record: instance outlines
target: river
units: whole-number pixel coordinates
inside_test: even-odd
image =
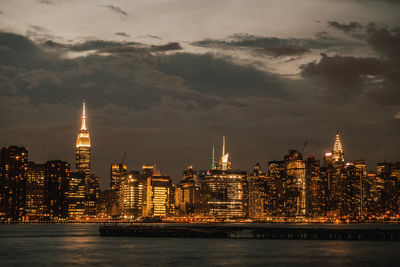
[[[179,238],[143,238],[121,237],[100,237],[98,233],[98,225],[90,224],[44,225],[0,225],[0,266],[137,266],[283,266],[400,266],[400,242],[354,241],[296,240],[211,239]],[[391,225],[388,227],[400,227]]]

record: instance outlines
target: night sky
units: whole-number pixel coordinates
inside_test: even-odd
[[[60,158],[74,164],[76,136],[79,131],[82,101],[86,100],[89,128],[92,144],[92,167],[101,180],[103,189],[109,185],[109,168],[111,163],[121,161],[126,149],[128,169],[139,169],[143,163],[154,163],[166,174],[178,181],[186,165],[192,165],[197,169],[209,168],[211,163],[211,147],[214,142],[218,157],[223,134],[227,136],[227,148],[233,168],[248,170],[258,161],[265,170],[267,160],[280,160],[288,149],[300,149],[306,140],[305,155],[314,154],[321,159],[323,152],[332,148],[336,131],[340,130],[346,159],[365,159],[373,170],[377,161],[400,161],[400,1],[344,0],[265,1],[239,0],[202,1],[184,0],[111,1],[87,0],[0,1],[0,146],[16,145],[29,147],[29,159],[38,163]]]

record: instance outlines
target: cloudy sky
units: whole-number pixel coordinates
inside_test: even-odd
[[[186,165],[192,164],[197,169],[209,168],[212,142],[220,150],[222,135],[227,135],[227,148],[234,168],[250,170],[255,162],[262,162],[264,169],[267,161],[281,159],[288,149],[300,149],[306,140],[305,154],[314,154],[319,157],[332,146],[336,131],[340,130],[347,159],[365,158],[372,170],[377,161],[400,161],[400,1],[348,0],[219,0],[215,1],[171,0],[134,1],[130,0],[62,0],[12,1],[0,0],[0,146],[15,145],[28,146],[30,160],[41,162],[51,159],[60,159],[74,162],[74,145],[79,128],[82,100],[87,100],[88,124],[92,140],[94,170],[101,178],[103,189],[109,185],[109,163],[121,161],[125,149],[129,169],[138,169],[144,163],[154,163],[177,181]]]

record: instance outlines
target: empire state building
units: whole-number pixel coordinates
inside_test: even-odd
[[[87,180],[91,173],[90,163],[91,155],[91,149],[89,133],[86,126],[86,118],[85,101],[83,104],[82,121],[82,123],[81,128],[78,134],[76,144],[76,165],[75,167],[76,171],[85,173],[85,180]]]

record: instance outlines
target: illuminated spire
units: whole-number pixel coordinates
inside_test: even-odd
[[[87,130],[86,125],[86,115],[85,102],[83,102],[83,106],[82,119],[82,123],[81,130]]]
[[[225,136],[223,136],[223,143],[222,152],[222,156],[226,155],[225,154],[225,147],[226,149],[225,144]]]
[[[212,145],[212,169],[215,169],[215,155],[214,142]]]
[[[332,150],[335,152],[339,152],[343,153],[342,145],[340,139],[339,133],[337,132],[335,141],[334,145],[334,149]]]
[[[79,147],[90,147],[90,140],[89,133],[86,126],[86,113],[85,102],[83,102],[82,119],[82,123],[81,128],[78,134],[76,145],[77,149]]]

